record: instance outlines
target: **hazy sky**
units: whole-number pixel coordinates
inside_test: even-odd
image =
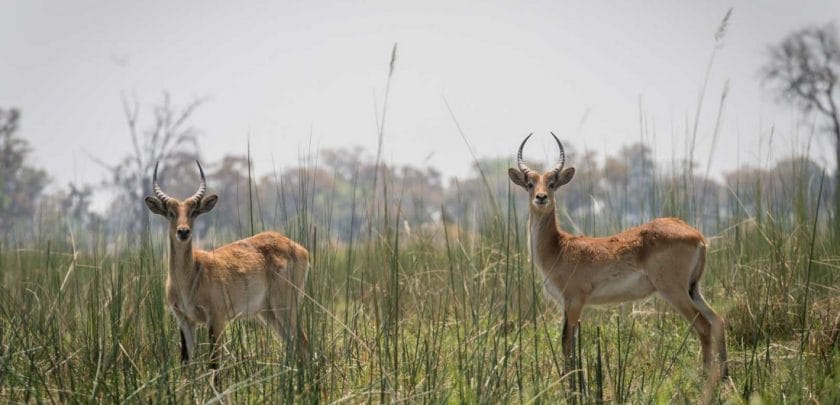
[[[554,158],[549,129],[575,144],[596,150],[601,156],[640,139],[640,103],[650,129],[648,139],[660,161],[684,154],[687,127],[692,124],[704,75],[714,44],[714,34],[729,6],[735,9],[724,41],[715,58],[700,121],[697,155],[705,166],[721,93],[728,79],[730,90],[712,163],[713,173],[786,155],[789,148],[804,151],[809,132],[791,108],[777,104],[757,78],[768,47],[790,31],[810,23],[824,23],[840,17],[840,1],[716,1],[526,2],[398,1],[332,2],[294,1],[255,2],[163,1],[0,1],[0,106],[22,108],[21,135],[31,142],[37,164],[47,168],[57,184],[100,181],[104,173],[88,156],[114,163],[131,148],[120,101],[122,93],[138,99],[146,108],[159,101],[165,89],[179,105],[198,97],[209,97],[192,121],[202,132],[200,140],[204,160],[216,160],[228,152],[244,153],[249,133],[258,173],[294,164],[312,141],[313,147],[363,146],[373,151],[376,145],[375,101],[382,103],[391,46],[396,42],[399,48],[386,125],[384,156],[390,162],[434,165],[447,176],[468,174],[472,159],[446,108],[446,99],[478,156],[512,156],[522,137],[533,130],[540,136],[527,152],[533,159]],[[828,138],[820,135],[810,151],[817,160],[831,165]],[[768,135],[773,124],[777,130],[771,146]]]

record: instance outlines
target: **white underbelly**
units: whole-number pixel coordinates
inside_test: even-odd
[[[266,307],[266,298],[267,289],[265,285],[261,285],[258,283],[252,283],[245,289],[239,291],[239,300],[232,305],[230,309],[230,314],[231,318],[238,317],[248,317],[256,315]]]
[[[648,278],[646,274],[634,271],[626,272],[618,273],[609,278],[602,280],[595,286],[588,299],[588,303],[595,304],[602,304],[617,303],[641,299],[648,296],[656,290]]]

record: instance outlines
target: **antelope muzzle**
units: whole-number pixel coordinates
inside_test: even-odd
[[[179,227],[176,231],[176,235],[178,239],[179,240],[183,242],[189,240],[191,233],[191,231],[189,227]]]

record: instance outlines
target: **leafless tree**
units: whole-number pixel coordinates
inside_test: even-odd
[[[197,131],[189,122],[191,117],[204,100],[194,100],[182,108],[174,106],[168,93],[164,93],[162,101],[152,108],[152,119],[147,127],[140,124],[140,105],[138,101],[123,99],[124,112],[132,147],[131,151],[115,164],[110,164],[99,158],[93,158],[110,172],[110,177],[104,182],[118,193],[112,202],[110,218],[118,218],[117,227],[129,235],[144,235],[148,229],[147,211],[142,199],[150,191],[152,170],[158,160],[161,166],[160,173],[167,173],[172,181],[167,184],[169,189],[180,190],[177,180],[183,178],[194,179],[194,172],[185,177],[179,170],[194,170],[194,164],[186,165],[198,157]]]
[[[834,23],[821,26],[810,26],[794,32],[785,37],[779,44],[769,47],[769,60],[762,69],[762,74],[766,82],[774,86],[781,98],[801,108],[808,113],[816,113],[828,123],[826,130],[831,136],[834,143],[837,167],[840,168],[840,99],[840,92],[837,87],[840,74],[840,44]],[[840,170],[836,170],[835,179],[835,217],[840,223]]]

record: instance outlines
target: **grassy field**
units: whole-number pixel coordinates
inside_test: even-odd
[[[829,298],[839,296],[840,239],[814,207],[804,207],[799,216],[739,214],[710,239],[707,269],[702,285],[708,302],[727,319],[731,378],[708,388],[700,366],[699,342],[687,323],[658,297],[612,307],[590,307],[584,312],[578,346],[580,362],[576,373],[566,374],[560,347],[561,312],[543,296],[538,275],[527,254],[524,216],[511,214],[526,198],[514,189],[505,201],[486,202],[478,223],[471,226],[440,223],[409,232],[396,212],[367,199],[362,189],[355,210],[367,210],[361,232],[348,242],[331,239],[329,218],[310,218],[305,209],[275,227],[303,243],[311,251],[313,264],[302,314],[316,359],[303,365],[257,321],[234,322],[227,330],[220,387],[213,387],[208,370],[207,328],[199,328],[197,356],[189,364],[180,365],[177,326],[165,307],[163,288],[167,270],[165,233],[155,231],[141,242],[129,242],[126,234],[106,241],[104,235],[65,228],[41,230],[39,239],[22,246],[1,245],[0,265],[0,402],[152,402],[156,403],[213,402],[249,403],[276,402],[546,403],[573,402],[694,403],[705,396],[714,402],[837,403],[840,397],[840,352],[829,334],[840,305]],[[578,219],[590,233],[602,235],[619,229],[607,214]],[[664,214],[687,214],[666,206]],[[219,244],[236,239],[232,237],[204,244]]]

